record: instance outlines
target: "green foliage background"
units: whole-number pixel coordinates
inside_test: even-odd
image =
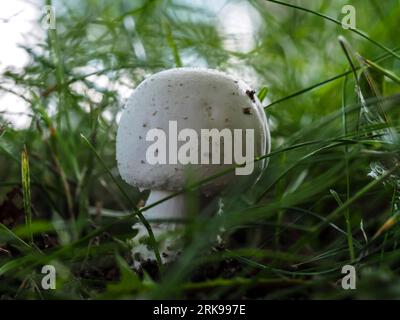
[[[253,35],[254,47],[245,52],[227,47],[226,43],[246,41],[237,35],[222,33],[219,21],[223,18],[214,1],[127,0],[107,1],[46,1],[57,8],[57,29],[47,31],[45,37],[25,49],[31,60],[22,71],[8,70],[1,75],[0,90],[17,95],[28,103],[31,120],[29,128],[16,130],[3,119],[0,131],[0,298],[7,299],[200,298],[299,298],[303,299],[380,298],[400,298],[398,235],[398,142],[397,138],[400,76],[399,26],[400,6],[398,0],[306,1],[288,1],[284,3],[260,0],[220,2],[249,6],[250,19],[260,22]],[[187,246],[178,262],[157,272],[154,268],[140,275],[131,270],[129,240],[133,236],[131,226],[137,219],[134,208],[147,194],[122,183],[116,169],[115,142],[118,112],[123,104],[122,92],[131,90],[149,74],[176,66],[204,66],[233,73],[251,84],[258,92],[268,90],[264,103],[271,124],[272,148],[268,166],[259,182],[248,192],[227,197],[224,218],[214,215],[206,217],[195,209],[195,219],[190,222]],[[352,4],[356,9],[358,34],[315,13],[319,13],[341,21],[344,4]],[[40,290],[40,267],[51,263],[57,267],[57,290]],[[342,265],[353,264],[357,271],[357,290],[343,290],[340,285]],[[226,247],[212,250],[214,240],[222,224],[226,230]],[[197,193],[194,186],[186,191],[189,197]],[[293,5],[312,10],[307,12]],[[340,44],[338,36],[346,37]]]

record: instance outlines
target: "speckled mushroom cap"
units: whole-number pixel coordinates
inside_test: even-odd
[[[231,166],[230,164],[192,164],[188,165],[176,164],[149,164],[146,160],[146,149],[155,142],[145,140],[147,131],[153,128],[163,129],[168,135],[169,121],[177,121],[178,131],[187,128],[195,129],[200,140],[201,129],[254,129],[255,139],[254,151],[256,156],[268,154],[270,147],[270,139],[266,116],[260,103],[252,90],[247,84],[224,73],[209,69],[187,68],[178,68],[159,72],[144,80],[135,90],[129,99],[121,115],[117,136],[117,141],[116,145],[118,168],[123,179],[129,184],[146,189],[159,189],[171,191],[180,190],[185,184],[188,168],[193,178],[205,178]],[[205,185],[207,190],[218,190],[230,183],[235,176],[233,172]],[[256,180],[265,161],[257,161],[255,165],[252,179]],[[178,142],[178,148],[186,142]]]

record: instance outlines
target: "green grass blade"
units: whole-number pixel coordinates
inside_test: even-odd
[[[23,202],[25,217],[25,221],[26,225],[29,235],[29,240],[30,244],[33,244],[33,236],[31,228],[32,220],[31,200],[30,183],[29,161],[28,154],[26,147],[25,147],[21,154],[21,174],[22,184],[23,198]]]
[[[400,164],[396,164],[396,165],[389,170],[388,170],[381,176],[377,179],[372,181],[362,188],[351,198],[347,201],[341,206],[333,211],[332,213],[327,216],[326,221],[322,222],[318,227],[314,227],[314,229],[317,229],[324,226],[329,222],[332,222],[337,216],[337,215],[358,199],[360,198],[373,188],[381,183],[386,179],[392,174],[398,170],[400,166]]]
[[[262,103],[266,97],[268,92],[268,87],[262,87],[257,94],[257,96],[260,102]]]
[[[164,19],[163,21],[163,25],[166,38],[168,46],[169,46],[172,51],[176,67],[182,67],[182,63],[177,45],[173,36],[171,26],[168,20]]]
[[[355,256],[353,242],[352,231],[349,213],[349,211],[347,207],[344,212],[345,219],[347,230],[347,238],[349,250],[350,257],[351,261],[355,261]],[[343,203],[339,196],[335,190],[331,189],[330,192],[337,202],[339,206],[343,206]]]
[[[366,64],[377,71],[381,72],[383,74],[387,77],[395,82],[400,85],[400,77],[399,77],[392,72],[388,70],[385,69],[372,61],[365,58],[359,55],[357,56]]]

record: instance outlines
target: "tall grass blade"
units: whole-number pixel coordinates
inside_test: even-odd
[[[33,234],[31,229],[32,221],[32,208],[31,199],[30,180],[29,161],[28,152],[26,146],[25,147],[21,154],[21,178],[22,182],[23,202],[25,217],[25,222],[28,233],[29,242],[32,246],[33,242]]]

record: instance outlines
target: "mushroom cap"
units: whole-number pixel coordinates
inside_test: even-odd
[[[243,155],[245,151],[245,129],[254,129],[254,157],[261,156],[270,152],[270,137],[267,121],[263,107],[250,87],[245,83],[219,71],[199,68],[177,68],[163,71],[155,74],[146,79],[134,90],[122,112],[117,134],[116,152],[119,171],[122,177],[128,184],[145,189],[156,189],[172,191],[178,191],[184,187],[189,173],[190,177],[196,179],[203,179],[232,166],[232,164],[223,164],[223,145],[221,145],[221,164],[200,164],[201,151],[200,146],[201,129],[231,129],[233,137],[233,129],[243,129]],[[194,129],[197,133],[199,141],[198,146],[199,164],[162,164],[149,164],[146,160],[146,149],[155,142],[146,140],[147,131],[155,128],[165,130],[168,142],[169,121],[177,121],[178,132],[186,128]],[[217,192],[238,177],[232,172],[207,183],[201,190],[211,194]],[[255,181],[259,176],[262,168],[267,164],[265,160],[255,162],[251,180]],[[178,150],[186,141],[178,141]],[[234,164],[236,158],[232,157]]]

